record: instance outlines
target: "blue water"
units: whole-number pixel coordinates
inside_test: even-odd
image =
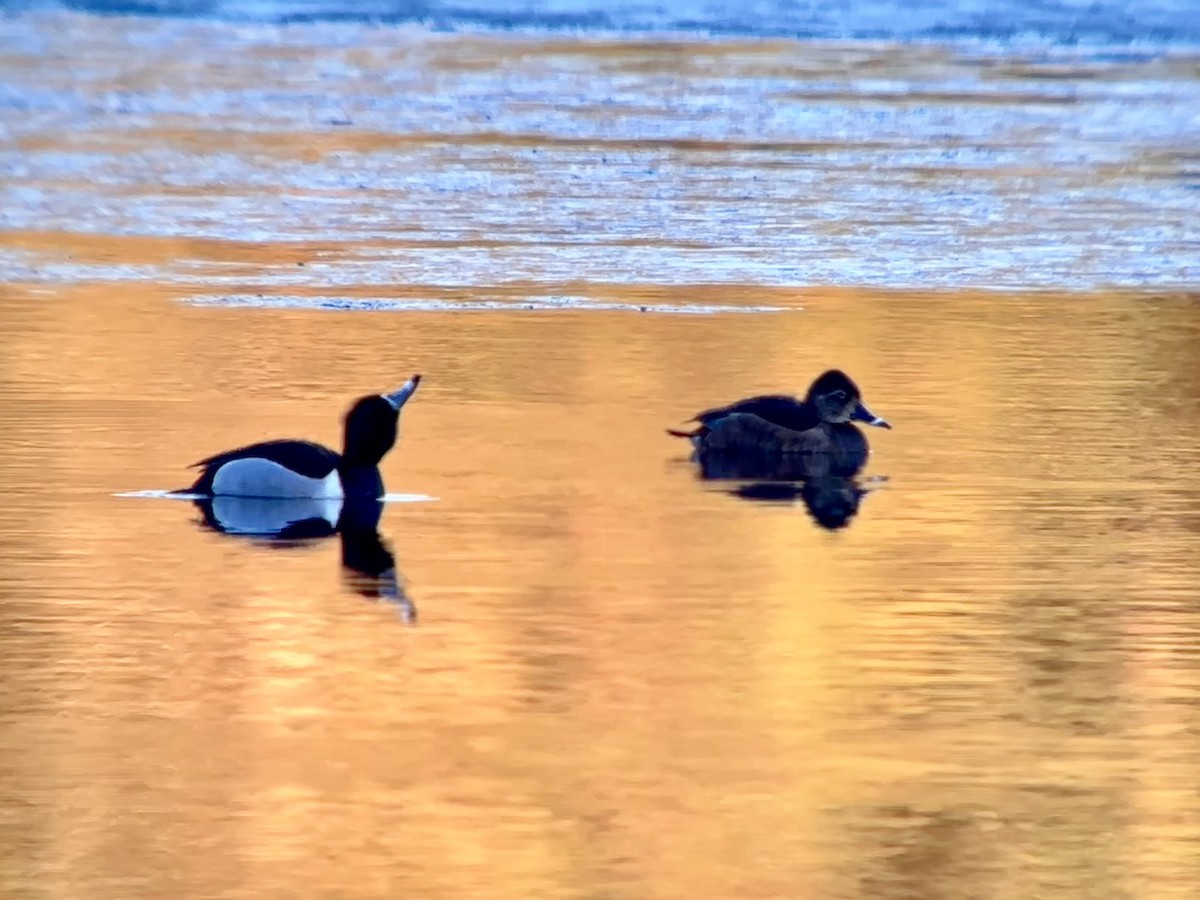
[[[653,312],[727,312],[729,296],[697,303],[685,286],[869,286],[912,289],[1195,290],[1200,281],[1200,22],[1187,3],[900,3],[599,3],[364,3],[330,2],[8,4],[0,22],[0,282],[30,285],[153,283],[188,302],[387,310],[573,306]],[[750,312],[774,312],[779,299],[748,291],[737,299]]]
[[[550,2],[513,2],[509,0],[472,0],[458,3],[367,0],[189,0],[133,2],[114,0],[81,0],[56,4],[63,8],[98,14],[177,16],[278,23],[329,20],[372,21],[389,24],[418,23],[440,29],[568,30],[577,32],[686,31],[725,37],[741,36],[855,40],[1037,42],[1066,46],[1126,47],[1143,54],[1158,46],[1200,46],[1200,20],[1194,0],[1159,0],[1153,3],[1023,0],[992,3],[981,0],[924,0],[914,3],[901,0],[748,0],[744,2],[661,0],[654,2],[611,3],[600,0],[554,0]],[[18,1],[0,4],[0,9],[27,9],[48,5]]]

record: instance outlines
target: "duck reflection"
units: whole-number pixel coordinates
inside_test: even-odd
[[[865,467],[869,453],[865,437],[852,426],[846,426],[849,433],[840,436],[837,445],[824,452],[792,454],[746,452],[742,450],[726,451],[705,450],[694,455],[701,477],[707,480],[730,480],[780,482],[793,482],[828,479],[851,479]]]
[[[836,477],[818,477],[799,482],[779,482],[763,481],[741,484],[726,492],[732,495],[749,501],[782,503],[792,503],[800,499],[817,525],[830,530],[836,530],[846,527],[857,514],[862,500],[871,491],[850,478]]]
[[[384,506],[383,501],[366,499],[298,498],[277,499],[228,496],[199,498],[193,501],[201,513],[204,526],[220,533],[242,537],[264,539],[272,546],[283,547],[337,536],[340,540],[343,579],[349,588],[364,597],[394,604],[405,623],[415,622],[418,612],[404,589],[397,571],[394,554],[377,530]]]
[[[790,455],[704,452],[697,455],[699,478],[708,481],[742,481],[725,492],[745,500],[772,503],[801,501],[817,525],[830,530],[846,528],[857,514],[862,500],[871,490],[855,480],[869,458],[866,442],[853,426],[849,426],[833,452]]]

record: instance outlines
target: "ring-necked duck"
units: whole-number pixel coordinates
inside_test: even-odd
[[[385,491],[377,465],[396,442],[400,410],[417,388],[422,376],[416,375],[393,393],[365,396],[356,401],[345,417],[343,450],[341,454],[319,444],[302,440],[277,440],[257,443],[215,455],[194,463],[192,467],[202,467],[202,473],[188,491],[207,496],[232,496],[266,498],[380,498]]]
[[[860,391],[853,381],[840,370],[829,370],[814,380],[803,400],[783,395],[763,395],[701,412],[690,420],[701,424],[692,431],[668,430],[669,435],[691,439],[698,459],[717,472],[713,477],[770,477],[777,468],[783,477],[800,478],[806,474],[839,475],[860,468],[866,460],[867,439],[851,422],[860,421],[878,427],[891,428],[890,424],[870,411],[862,401]],[[728,475],[725,463],[735,463]]]

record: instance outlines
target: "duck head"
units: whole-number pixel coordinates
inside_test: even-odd
[[[356,401],[345,417],[344,430],[343,457],[348,464],[354,466],[376,466],[395,444],[398,432],[398,421],[401,409],[416,390],[422,375],[416,374],[395,392],[385,394],[365,396]]]
[[[859,389],[849,377],[839,370],[829,370],[817,378],[810,387],[805,401],[813,406],[821,420],[828,423],[844,423],[852,421],[861,421],[876,427],[891,428],[888,422],[872,413],[862,401]]]

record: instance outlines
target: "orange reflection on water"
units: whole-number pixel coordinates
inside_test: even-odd
[[[3,471],[20,488],[3,507],[6,723],[2,738],[10,885],[55,896],[245,896],[306,890],[340,896],[1005,897],[1187,896],[1200,834],[1196,779],[1194,477],[1184,464],[1195,445],[1195,304],[1184,298],[929,295],[796,291],[782,301],[804,312],[694,318],[617,313],[371,314],[185,307],[151,286],[6,294]],[[187,504],[112,498],[112,491],[179,486],[192,459],[240,441],[287,433],[336,443],[341,410],[357,393],[394,386],[414,370],[427,375],[384,471],[390,490],[430,493],[438,502],[389,508],[380,527],[421,615],[415,627],[345,588],[335,542],[275,550],[200,530]],[[696,482],[679,446],[661,432],[704,405],[762,390],[801,389],[814,371],[843,365],[897,430],[873,436],[872,473],[890,476],[844,532],[819,531],[800,507],[747,503]],[[767,294],[739,286],[725,300]]]

